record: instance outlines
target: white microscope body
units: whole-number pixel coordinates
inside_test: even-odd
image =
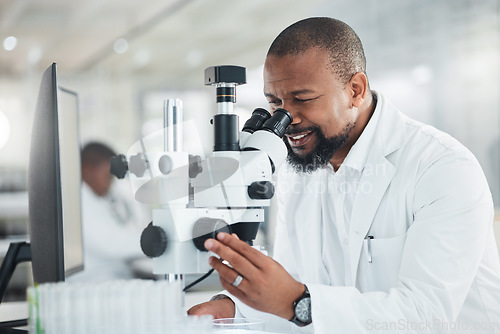
[[[276,168],[286,159],[287,150],[282,140],[286,128],[292,121],[291,115],[283,109],[276,110],[273,115],[263,109],[257,108],[239,133],[238,116],[232,113],[235,96],[235,86],[246,82],[246,71],[244,67],[230,66],[216,66],[205,69],[205,85],[216,85],[218,112],[212,120],[214,128],[214,151],[206,160],[182,151],[182,102],[178,100],[167,100],[165,104],[165,138],[164,152],[143,152],[137,155],[120,156],[112,162],[112,170],[120,169],[119,164],[128,169],[133,188],[137,189],[135,196],[138,201],[157,205],[153,212],[153,220],[143,232],[141,238],[141,246],[145,254],[153,259],[153,274],[178,275],[193,273],[205,273],[211,269],[208,263],[209,252],[203,246],[206,239],[215,237],[218,232],[236,233],[240,239],[251,244],[257,233],[259,224],[264,221],[264,207],[269,206],[274,190],[272,175]],[[120,177],[127,173],[122,169]]]

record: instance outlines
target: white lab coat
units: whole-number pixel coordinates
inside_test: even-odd
[[[333,222],[322,222],[322,191],[313,191],[321,171],[308,175],[298,175],[283,168],[278,179],[278,218],[274,256],[296,279],[306,284],[311,294],[313,325],[300,329],[276,317],[257,312],[237,300],[238,311],[245,316],[265,318],[268,322],[266,329],[272,331],[330,333],[408,333],[412,332],[447,333],[449,329],[471,333],[500,333],[500,265],[492,227],[493,211],[491,196],[484,174],[474,156],[452,137],[433,128],[410,119],[394,108],[381,94],[377,94],[378,101],[375,113],[379,113],[373,141],[354,201],[347,242],[353,286],[332,286],[330,273],[344,271],[344,264],[326,260],[324,256],[333,247],[327,242],[323,242],[321,225]],[[371,245],[372,263],[368,262],[367,236],[374,236]]]
[[[119,279],[129,279],[134,277],[129,262],[134,259],[145,257],[140,248],[140,241],[141,229],[129,220],[134,218],[132,204],[128,208],[130,212],[121,218],[113,211],[119,209],[112,207],[109,196],[105,197],[98,196],[84,181],[82,187],[82,223],[84,250],[84,270],[69,279],[73,281],[100,282]],[[115,196],[116,200],[121,201],[119,208],[123,210],[127,203],[124,197]]]

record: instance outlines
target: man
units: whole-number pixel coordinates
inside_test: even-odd
[[[97,196],[104,197],[109,193],[111,186],[113,177],[110,172],[110,159],[117,154],[112,149],[106,145],[98,142],[90,142],[83,147],[81,155],[82,173],[82,178],[85,184],[88,185]]]
[[[472,333],[500,333],[500,265],[492,228],[493,214],[491,195],[481,168],[473,155],[453,138],[431,127],[409,119],[393,107],[382,94],[370,90],[365,70],[365,56],[360,40],[353,30],[343,22],[328,18],[310,18],[296,23],[284,30],[271,45],[264,66],[264,91],[272,110],[283,107],[293,115],[293,124],[287,129],[286,142],[289,149],[289,167],[281,170],[278,180],[278,218],[275,247],[275,260],[270,259],[232,236],[220,233],[217,240],[208,239],[205,247],[229,262],[229,267],[213,256],[209,264],[219,272],[222,284],[229,294],[189,309],[188,314],[212,314],[215,318],[239,316],[266,318],[268,330],[289,332],[300,328],[287,320],[303,327],[300,331],[320,333],[421,332],[439,333],[451,330]]]
[[[96,282],[117,279],[125,279],[134,277],[129,265],[130,260],[143,256],[139,243],[141,230],[135,223],[136,215],[129,202],[112,187],[112,176],[110,172],[110,158],[116,155],[114,151],[106,145],[98,142],[90,142],[83,147],[81,155],[82,173],[82,218],[84,246],[84,271],[74,276],[74,280],[83,281],[92,281]]]

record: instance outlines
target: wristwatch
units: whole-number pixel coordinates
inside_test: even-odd
[[[311,301],[310,294],[308,290],[306,285],[304,285],[305,289],[304,293],[295,301],[293,305],[294,311],[294,317],[290,321],[297,325],[301,327],[306,326],[312,323],[311,306]]]

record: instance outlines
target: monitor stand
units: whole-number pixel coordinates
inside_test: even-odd
[[[7,252],[0,268],[0,303],[2,301],[11,278],[16,267],[19,263],[31,261],[31,251],[30,244],[26,242],[14,242],[10,244]],[[5,333],[27,333],[27,331],[10,328],[9,327],[27,326],[27,319],[23,319],[21,320],[0,322],[0,334]]]

